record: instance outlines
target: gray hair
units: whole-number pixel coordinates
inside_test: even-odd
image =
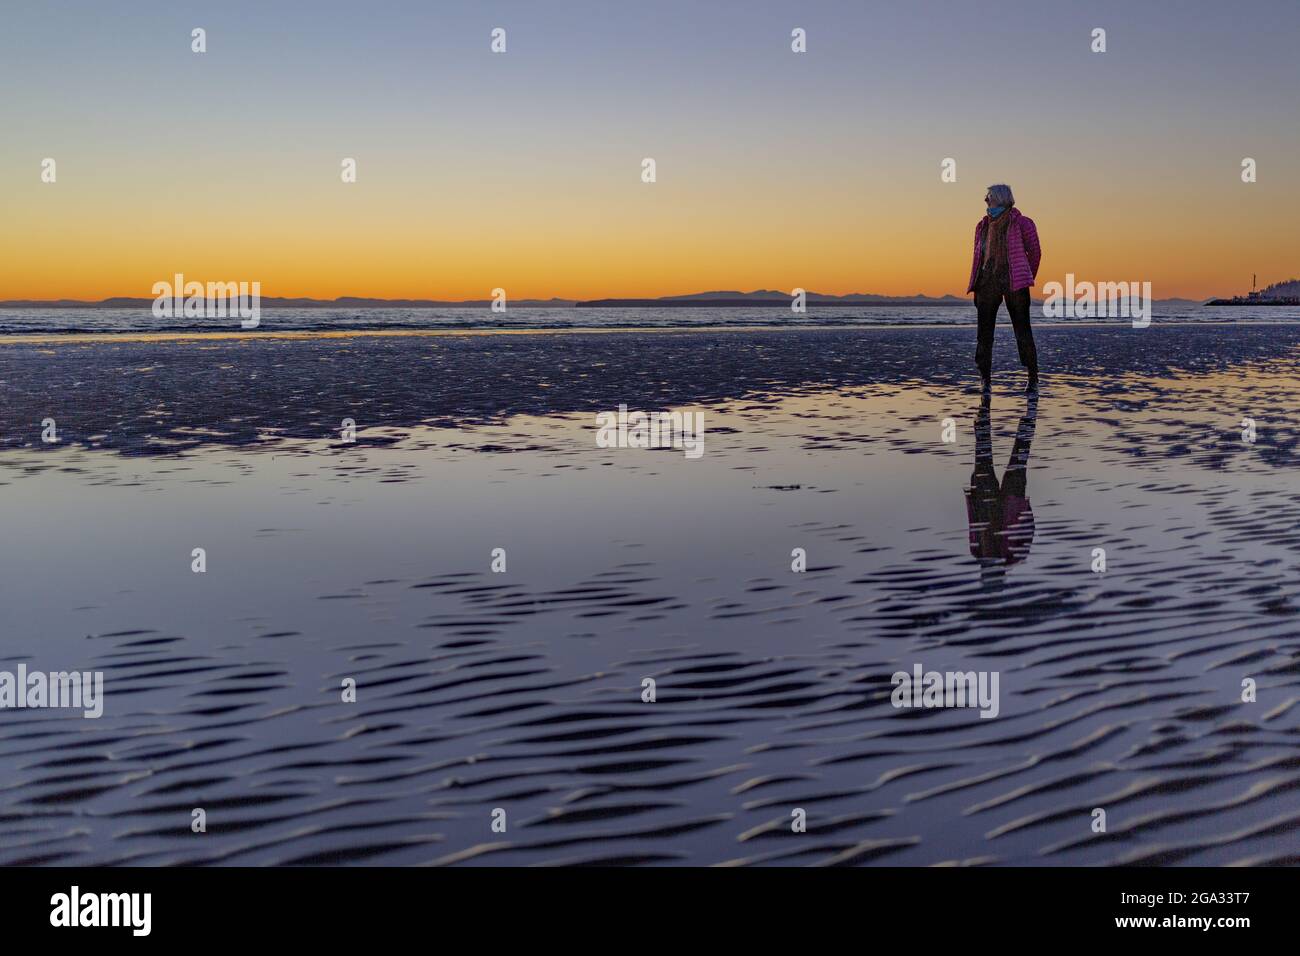
[[[1005,184],[994,184],[987,187],[987,194],[992,201],[993,205],[998,206],[1009,207],[1014,206],[1015,200],[1010,186]]]

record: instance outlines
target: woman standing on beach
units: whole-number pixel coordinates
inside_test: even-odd
[[[973,292],[978,320],[976,362],[985,390],[991,386],[991,367],[995,322],[999,306],[1004,300],[1014,329],[1021,363],[1028,372],[1027,390],[1036,390],[1038,382],[1037,354],[1030,325],[1030,288],[1034,282],[1041,258],[1041,250],[1034,222],[1014,207],[1015,201],[1011,188],[1003,183],[988,187],[985,199],[988,214],[976,225],[973,256],[968,293]]]

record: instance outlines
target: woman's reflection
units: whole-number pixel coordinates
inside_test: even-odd
[[[991,574],[1023,560],[1028,554],[1035,532],[1033,512],[1027,496],[1027,466],[1036,419],[1038,395],[1028,393],[1025,413],[1020,422],[1011,456],[1000,484],[994,471],[990,417],[990,392],[984,391],[976,421],[975,463],[966,497],[971,553]]]

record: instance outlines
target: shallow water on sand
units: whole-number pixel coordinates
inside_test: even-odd
[[[0,490],[6,533],[0,564],[4,668],[103,670],[106,712],[98,721],[55,710],[0,710],[0,863],[661,863],[912,864],[1293,863],[1300,859],[1300,486],[1297,482],[1300,329],[1152,330],[1059,329],[1039,334],[1047,378],[1036,402],[1017,391],[1009,338],[998,339],[998,382],[986,413],[969,384],[969,336],[945,330],[663,334],[472,341],[245,342],[0,348]],[[966,508],[982,428],[1000,480],[1017,439],[1026,461],[1020,561],[994,560]],[[593,412],[618,406],[704,409],[706,453],[596,448]],[[998,672],[1000,713],[892,707],[892,673],[923,669]],[[58,421],[62,443],[43,447],[37,423],[48,414]],[[358,422],[356,445],[327,436],[348,415]],[[207,810],[207,833],[190,832],[192,808]],[[807,550],[807,572],[791,572],[791,549]],[[807,811],[807,833],[791,833],[792,809]],[[488,570],[496,547],[507,549],[506,573]],[[194,547],[206,549],[207,572],[190,571]],[[1258,702],[1241,702],[1243,679],[1257,681]],[[345,677],[357,680],[357,702],[340,701]],[[1107,810],[1107,833],[1093,833],[1093,808]],[[493,809],[506,810],[507,832],[491,831]],[[657,682],[656,702],[641,701],[645,677]],[[1256,442],[1240,437],[1245,416],[1256,420]]]

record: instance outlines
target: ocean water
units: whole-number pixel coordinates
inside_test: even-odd
[[[788,327],[886,325],[890,326],[973,325],[975,317],[973,306],[915,306],[811,307],[802,315],[774,307],[715,308],[509,308],[503,315],[484,308],[263,308],[259,328],[264,331],[432,329],[668,328],[763,326]],[[0,309],[0,334],[61,333],[238,331],[237,318],[159,319],[147,308],[52,308],[48,309]],[[1153,322],[1300,322],[1300,307],[1214,307],[1155,304]],[[1090,320],[1044,319],[1036,305],[1034,314],[1038,323],[1061,322],[1068,324]],[[1089,321],[1126,326],[1131,324],[1127,317]]]

